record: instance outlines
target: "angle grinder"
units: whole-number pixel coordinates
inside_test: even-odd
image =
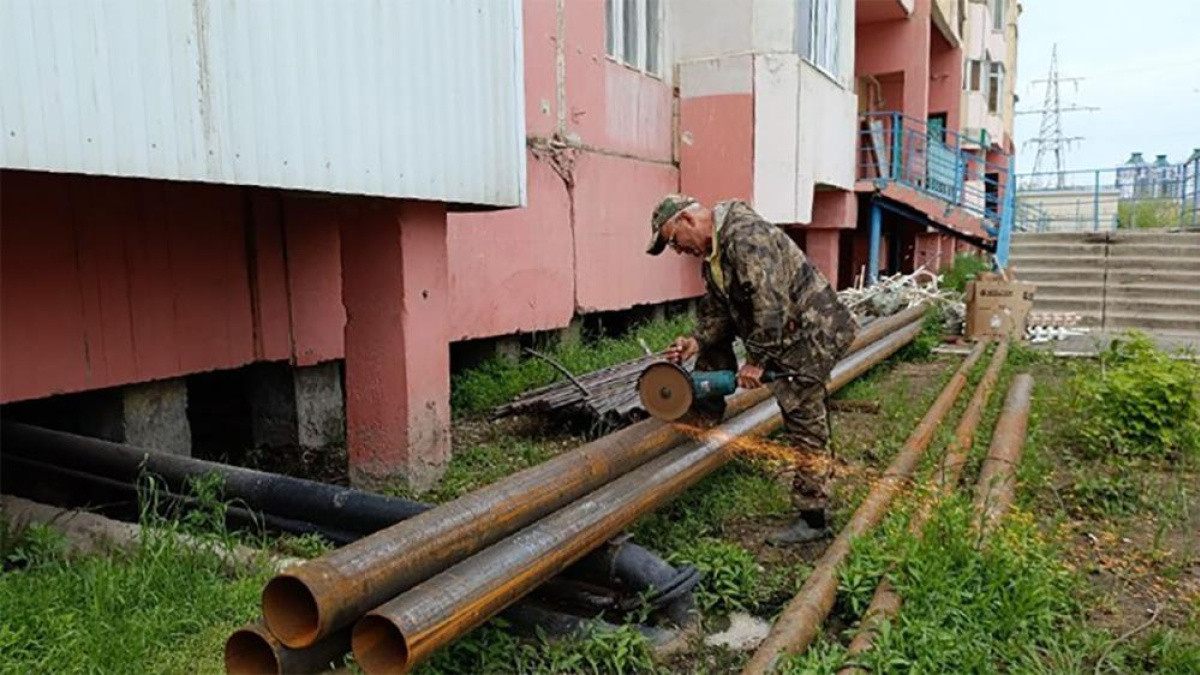
[[[643,407],[651,416],[664,421],[674,421],[686,415],[696,400],[723,397],[733,394],[738,388],[736,371],[688,371],[679,365],[664,360],[650,365],[639,375],[638,392]],[[792,377],[795,373],[765,371],[760,379],[764,384]]]

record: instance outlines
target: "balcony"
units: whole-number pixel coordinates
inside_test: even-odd
[[[986,153],[970,152],[967,147],[974,144],[959,134],[932,127],[923,121],[908,118],[897,112],[879,112],[860,116],[857,191],[874,193],[874,203],[882,208],[899,212],[926,225],[945,231],[982,248],[996,251],[998,263],[1004,266],[1016,208],[1012,192],[1006,189],[1011,180],[1011,156],[1001,155],[1000,163],[988,162]]]
[[[911,15],[914,9],[914,0],[857,0],[855,7],[855,24],[866,24],[898,19],[904,19]]]

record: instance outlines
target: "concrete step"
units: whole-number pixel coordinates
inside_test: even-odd
[[[1113,283],[1108,285],[1106,293],[1110,299],[1146,300],[1165,299],[1183,299],[1190,302],[1200,302],[1200,287],[1181,285],[1147,283],[1143,284],[1119,283]]]
[[[1016,279],[1023,281],[1028,281],[1039,285],[1070,284],[1103,284],[1105,276],[1103,269],[1080,269],[1068,267],[1054,268],[1024,268],[1016,266],[1013,274]]]
[[[1074,313],[1084,316],[1093,316],[1098,318],[1102,315],[1104,308],[1103,298],[1095,299],[1073,298],[1057,296],[1044,297],[1039,294],[1035,298],[1032,311],[1036,313],[1052,312],[1057,313]]]
[[[1158,314],[1143,312],[1124,312],[1108,311],[1105,316],[1105,329],[1134,329],[1157,332],[1188,333],[1200,333],[1200,315],[1188,317],[1171,314]]]
[[[1193,299],[1162,298],[1148,299],[1114,298],[1110,296],[1107,300],[1107,311],[1112,313],[1125,314],[1150,314],[1166,316],[1173,316],[1183,319],[1200,319],[1200,297]]]
[[[1113,241],[1117,243],[1157,244],[1168,245],[1181,245],[1200,246],[1200,232],[1173,233],[1149,231],[1134,231],[1124,230],[1115,232],[1110,235]]]
[[[1179,270],[1154,271],[1130,269],[1114,269],[1109,271],[1108,278],[1108,285],[1164,285],[1200,288],[1200,272],[1196,271]]]
[[[1050,269],[1067,267],[1077,269],[1083,269],[1094,268],[1103,269],[1105,264],[1105,257],[1101,255],[1088,255],[1078,254],[1066,256],[1060,255],[1023,255],[1012,258],[1012,265],[1027,268],[1041,268]]]
[[[1012,243],[1030,243],[1034,242],[1045,243],[1106,243],[1108,235],[1103,232],[1047,232],[1043,233],[1014,233]]]
[[[1123,257],[1110,257],[1107,261],[1107,265],[1110,271],[1117,270],[1144,270],[1148,272],[1182,272],[1189,271],[1200,272],[1200,256],[1194,257],[1167,258],[1161,257],[1142,257],[1127,256]]]
[[[1200,245],[1195,245],[1183,243],[1171,244],[1128,242],[1115,244],[1108,247],[1108,257],[1113,258],[1154,258],[1175,260],[1176,259],[1191,259],[1200,260]]]
[[[1107,246],[1103,243],[1093,244],[1073,242],[1066,243],[1031,241],[1027,241],[1014,242],[1010,248],[1010,258],[1016,260],[1031,257],[1037,258],[1042,257],[1056,258],[1080,256],[1085,257],[1104,257]]]

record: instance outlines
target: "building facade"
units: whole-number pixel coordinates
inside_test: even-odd
[[[967,60],[975,4],[951,0],[477,0],[449,5],[431,0],[406,4],[351,3],[166,3],[140,19],[121,3],[105,2],[73,15],[39,3],[8,3],[0,12],[3,35],[20,65],[4,71],[3,92],[0,403],[20,414],[60,395],[87,397],[89,414],[58,421],[75,430],[154,447],[187,451],[217,427],[246,428],[247,444],[316,447],[347,442],[351,479],[365,484],[400,477],[419,487],[433,481],[449,455],[449,353],[453,343],[565,328],[579,317],[696,297],[704,289],[694,260],[644,254],[650,208],[666,193],[682,191],[705,200],[744,199],[788,231],[835,284],[924,264],[936,269],[965,247],[994,245],[1003,181],[988,187],[981,167],[1011,148],[1011,94],[1001,94],[1008,122],[972,121]],[[973,147],[965,139],[972,124],[1000,129]],[[1011,2],[1005,21],[1012,39],[992,47],[1014,49],[1016,8]]]

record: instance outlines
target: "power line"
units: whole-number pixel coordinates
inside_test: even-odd
[[[1095,111],[1099,108],[1089,106],[1063,105],[1061,94],[1061,84],[1065,82],[1074,84],[1078,90],[1078,83],[1084,79],[1080,77],[1063,77],[1058,70],[1057,53],[1057,43],[1053,47],[1048,78],[1031,81],[1033,85],[1044,83],[1046,90],[1043,107],[1036,110],[1020,111],[1015,114],[1042,114],[1038,137],[1027,140],[1025,145],[1032,144],[1038,146],[1033,173],[1042,173],[1044,168],[1053,160],[1057,188],[1066,188],[1066,154],[1072,144],[1082,141],[1085,137],[1079,136],[1068,137],[1064,132],[1062,117],[1063,113]]]

